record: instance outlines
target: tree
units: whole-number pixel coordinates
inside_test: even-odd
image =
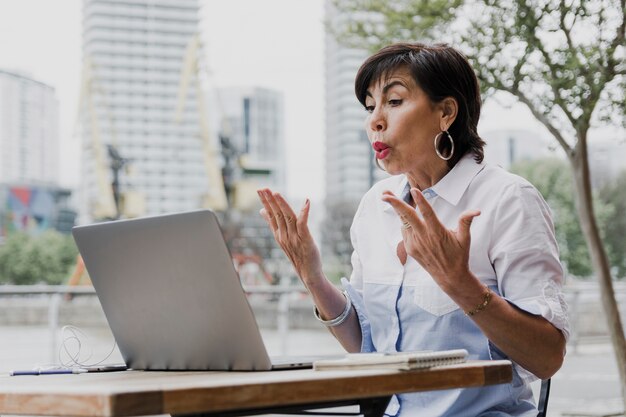
[[[34,237],[22,232],[16,232],[9,235],[4,245],[0,247],[0,283],[21,284],[25,285],[41,283],[54,284],[60,284],[66,281],[75,262],[77,251],[71,236],[52,231],[48,231],[38,236]]]
[[[614,292],[607,253],[602,241],[593,203],[588,156],[589,129],[602,123],[626,126],[626,0],[398,0],[391,2],[380,0],[335,0],[335,6],[342,13],[350,13],[351,20],[334,30],[347,45],[374,49],[394,41],[441,39],[453,43],[466,53],[473,65],[485,93],[504,92],[514,97],[526,106],[537,120],[541,122],[564,150],[573,173],[577,211],[596,277],[600,284],[602,303],[605,310],[621,381],[621,390],[626,412],[626,340]]]
[[[510,171],[527,179],[539,190],[551,209],[555,225],[557,241],[559,245],[561,261],[566,267],[569,274],[580,277],[587,277],[592,274],[593,268],[590,257],[578,218],[575,203],[573,178],[566,161],[555,158],[543,158],[535,160],[517,162],[511,166]],[[620,212],[616,212],[613,202],[599,196],[594,199],[594,205],[603,236],[606,236],[606,231],[622,219]],[[611,245],[605,238],[604,240],[610,253],[614,252]],[[626,232],[626,229],[621,229],[622,233]]]
[[[626,236],[626,205],[626,169],[615,179],[599,189],[599,198],[604,202],[611,205],[614,214],[606,224],[603,229],[604,237],[608,250],[609,259],[615,276],[623,278],[626,277],[626,239],[623,237]]]

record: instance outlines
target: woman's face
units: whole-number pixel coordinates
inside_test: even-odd
[[[386,77],[377,80],[371,84],[367,92],[366,107],[368,114],[365,127],[370,141],[378,159],[388,173],[395,175],[405,173],[417,173],[427,171],[441,163],[434,150],[434,138],[445,126],[441,126],[444,120],[442,107],[432,103],[426,93],[418,86],[407,68],[399,68]]]

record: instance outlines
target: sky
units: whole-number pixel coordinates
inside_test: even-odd
[[[200,0],[207,64],[211,71],[213,86],[260,86],[283,91],[285,102],[287,173],[287,193],[292,197],[322,200],[324,192],[324,49],[323,0]],[[78,184],[79,139],[73,135],[77,112],[81,63],[81,14],[82,2],[78,0],[0,0],[0,68],[25,72],[33,77],[54,87],[60,104],[61,154],[61,184],[74,188]],[[547,137],[545,131],[522,105],[486,102],[478,133],[499,129],[525,129]]]

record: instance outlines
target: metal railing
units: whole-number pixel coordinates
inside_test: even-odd
[[[51,363],[56,363],[58,348],[59,312],[63,296],[70,295],[88,295],[92,296],[96,295],[94,287],[88,286],[80,287],[74,286],[52,285],[2,285],[0,288],[0,296],[22,296],[49,295],[48,314],[49,342],[49,357]]]
[[[41,295],[49,296],[48,309],[49,346],[51,359],[56,358],[58,346],[59,314],[63,299],[67,296],[92,296],[96,294],[94,288],[90,286],[77,286],[23,285],[0,285],[0,297],[27,297]],[[601,311],[599,287],[597,282],[577,282],[564,287],[564,291],[569,307],[570,328],[571,332],[569,343],[570,347],[576,351],[580,343],[589,336],[580,328],[585,314],[584,308],[589,305],[595,306],[597,311]],[[289,331],[290,301],[292,295],[306,293],[303,286],[284,285],[268,286],[244,286],[244,291],[248,294],[257,294],[276,295],[276,325],[283,353],[286,349],[287,337]],[[622,319],[626,321],[626,282],[616,282],[615,287],[616,297],[622,311]],[[610,335],[606,334],[591,337],[595,341],[608,341]]]
[[[599,284],[596,280],[590,281],[577,281],[564,287],[564,293],[569,309],[570,337],[568,343],[569,347],[575,352],[577,351],[582,342],[606,342],[610,341],[610,336],[607,329],[601,332],[594,333],[588,331],[589,323],[594,321],[591,317],[585,317],[590,314],[594,314],[593,318],[601,317],[601,322],[595,321],[596,328],[604,328],[606,325],[606,320],[604,316],[604,309],[602,305]],[[626,281],[613,281],[615,295],[621,315],[622,321],[622,325],[626,327]],[[595,307],[590,310],[589,306]]]
[[[60,309],[64,297],[85,296],[96,296],[95,288],[88,286],[42,285],[0,285],[0,297],[21,296],[26,297],[42,295],[49,295],[48,308],[49,354],[51,362],[55,362],[58,352],[59,341],[58,337]],[[266,286],[244,286],[244,293],[249,294],[262,294],[277,295],[277,314],[276,323],[283,354],[286,352],[287,336],[289,331],[290,295],[306,293],[305,288],[300,286],[268,285]]]

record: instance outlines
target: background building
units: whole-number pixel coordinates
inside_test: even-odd
[[[546,137],[536,132],[521,130],[491,130],[482,135],[487,144],[485,148],[485,161],[497,164],[508,170],[514,163],[552,157],[566,159],[563,151],[553,138]],[[588,155],[593,187],[597,188],[616,178],[624,169],[624,162],[626,158],[626,142],[618,137],[603,141],[595,140],[590,141],[588,145]]]
[[[71,192],[66,189],[54,186],[8,185],[0,183],[0,244],[8,234],[18,231],[36,235],[47,230],[52,229],[65,233],[70,233],[75,221],[76,213],[70,204]]]
[[[21,183],[57,185],[59,174],[59,110],[54,88],[20,73],[0,70],[0,183]]]
[[[236,152],[243,157],[241,163],[243,178],[255,182],[260,186],[267,186],[281,192],[286,192],[286,161],[284,127],[285,123],[283,97],[282,93],[274,90],[258,87],[231,87],[219,89],[219,99],[214,95],[212,102],[219,103],[211,107],[218,109],[220,114],[219,131],[223,137],[229,137],[231,144]],[[258,200],[255,193],[254,198]]]
[[[557,146],[550,140],[535,132],[523,130],[504,129],[506,130],[494,130],[481,134],[486,143],[484,149],[485,157],[485,161],[491,163],[499,165],[505,169],[509,170],[512,164],[523,161],[549,157],[554,157],[561,154],[556,152]]]
[[[59,187],[59,107],[54,88],[19,72],[0,70],[0,244],[8,234],[16,231],[38,234],[49,229],[55,229],[65,233],[69,233],[74,224],[75,212],[69,205],[71,191]]]
[[[374,154],[365,132],[364,123],[366,112],[355,96],[354,89],[354,81],[358,69],[368,55],[366,51],[354,49],[339,45],[331,33],[325,32],[325,70],[326,134],[325,181],[327,205],[342,201],[359,201],[363,195],[375,182],[384,177],[384,173],[374,165]],[[325,7],[326,17],[330,27],[340,26],[342,21],[350,18],[341,14],[332,6],[332,1],[328,0]]]
[[[105,195],[111,180],[111,163],[115,162],[105,145],[114,145],[128,170],[120,170],[120,191],[133,205],[132,211],[134,215],[181,211],[200,207],[209,187],[215,186],[208,181],[201,143],[199,137],[200,127],[196,92],[192,87],[186,98],[185,112],[180,123],[174,122],[183,58],[187,45],[198,31],[199,5],[197,0],[158,1],[132,0],[121,2],[105,0],[85,0],[83,4],[83,58],[85,66],[83,74],[82,110],[83,164],[81,210],[86,220],[105,216],[106,211],[94,216],[99,199],[111,199]]]
[[[225,179],[233,185],[231,203],[237,210],[229,212],[233,230],[225,228],[229,246],[236,259],[242,255],[259,264],[264,260],[269,270],[273,273],[277,272],[272,260],[280,259],[284,260],[284,256],[276,244],[271,231],[259,213],[261,206],[256,190],[264,186],[283,193],[286,189],[286,161],[284,128],[285,122],[283,94],[277,91],[259,87],[230,87],[218,89],[218,94],[208,92],[210,107],[218,110],[212,114],[213,125],[218,126],[225,159],[230,159],[226,165],[231,167],[226,172]],[[253,273],[257,278],[262,275]]]
[[[339,45],[332,33],[325,31],[325,124],[326,128],[325,173],[325,217],[321,227],[322,241],[322,251],[326,259],[335,257],[338,276],[348,273],[352,248],[349,238],[349,228],[360,199],[373,184],[386,176],[374,163],[374,154],[366,134],[364,124],[366,112],[355,96],[354,83],[358,69],[369,54],[365,51]],[[325,5],[325,16],[329,27],[340,27],[350,16],[343,15],[334,8],[331,0],[326,0]]]

